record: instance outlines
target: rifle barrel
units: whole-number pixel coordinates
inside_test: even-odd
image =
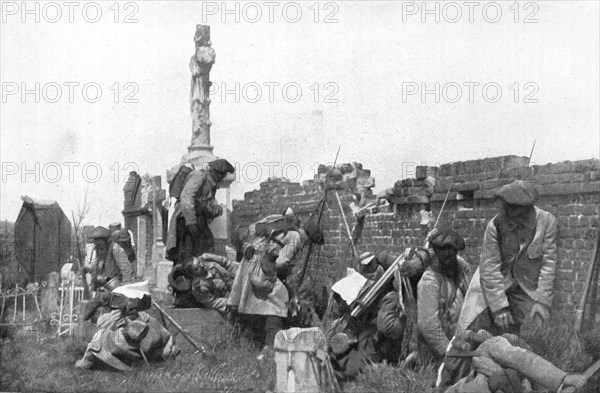
[[[355,245],[353,240],[352,239],[352,235],[346,218],[340,198],[338,192],[336,191],[335,193],[340,209],[341,214],[352,246],[355,257],[358,257],[358,253]]]
[[[356,307],[350,312],[353,317],[359,317],[363,313],[365,309],[369,307],[376,298],[379,293],[383,287],[387,284],[404,259],[404,254],[401,254],[384,273],[380,279],[371,287],[357,303]]]

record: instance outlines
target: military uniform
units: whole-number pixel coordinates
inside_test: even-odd
[[[484,330],[476,332],[467,330],[456,339],[448,352],[447,356],[468,359],[466,376],[449,386],[452,375],[443,369],[440,374],[438,392],[453,393],[467,393],[471,392],[486,393],[509,392],[518,393],[530,391],[547,391],[558,392],[567,387],[580,388],[586,383],[585,377],[578,375],[570,375],[533,352],[527,343],[515,335],[506,333],[501,336],[495,336]]]
[[[455,332],[456,325],[468,284],[469,270],[467,263],[457,253],[465,248],[464,239],[454,232],[449,230],[440,230],[431,234],[429,241],[433,249],[429,256],[428,267],[417,285],[417,313],[418,341],[419,351],[422,359],[434,358],[439,359],[443,358],[449,343]]]
[[[297,257],[306,243],[310,241],[323,245],[323,237],[319,228],[308,224],[301,229],[291,229],[267,236],[255,236],[245,248],[245,254],[236,273],[227,305],[237,314],[240,323],[244,326],[249,328],[250,332],[258,342],[263,342],[267,346],[272,346],[276,332],[282,328],[284,319],[288,317],[288,308],[291,299],[290,290],[287,285],[287,275],[292,271]]]
[[[92,275],[95,288],[103,285],[112,279],[116,279],[123,284],[133,282],[135,279],[134,269],[129,257],[130,254],[118,243],[113,241],[109,241],[111,234],[109,230],[103,227],[99,226],[92,231],[90,238],[94,240],[95,245],[90,256],[94,259],[91,262]]]
[[[225,160],[219,159],[209,163],[209,170],[195,169],[186,176],[182,189],[174,208],[170,219],[166,245],[167,257],[176,264],[180,264],[190,257],[196,257],[207,252],[214,252],[214,237],[208,225],[215,218],[219,217],[223,212],[222,208],[214,198],[220,181],[229,173],[234,173],[234,168]]]
[[[98,319],[98,328],[87,347],[82,359],[77,362],[76,366],[85,369],[91,369],[104,366],[108,366],[119,371],[129,371],[138,362],[145,358],[149,361],[156,361],[173,358],[179,353],[179,349],[174,343],[172,336],[164,326],[156,319],[143,312],[139,312],[138,317],[132,320],[120,318],[120,311],[116,310],[110,313],[102,314]]]
[[[348,337],[350,344],[341,352],[331,354],[332,365],[338,378],[342,380],[354,378],[370,362],[378,363],[384,361],[395,365],[399,359],[406,320],[406,316],[402,311],[397,290],[389,290],[373,308],[359,318],[345,316],[341,318],[348,318],[343,334]],[[337,340],[339,336],[333,335],[332,341]]]
[[[234,261],[230,261],[223,257],[213,254],[203,254],[199,259],[198,266],[194,268],[195,271],[191,286],[192,295],[200,307],[214,309],[224,314],[226,313],[227,300],[239,263]]]
[[[433,255],[431,264],[422,277],[418,284],[417,309],[417,322],[419,333],[419,349],[421,353],[428,349],[434,358],[442,358],[454,333],[468,284],[469,270],[467,263],[459,256],[458,261],[461,272],[457,282],[444,275],[437,259]]]
[[[463,329],[477,330],[484,329],[496,334],[504,332],[494,321],[494,314],[507,310],[511,313],[514,323],[508,331],[518,333],[521,325],[531,319],[531,312],[536,302],[548,310],[551,306],[554,293],[554,284],[557,266],[557,219],[550,213],[533,206],[537,193],[531,184],[518,181],[502,187],[497,194],[504,202],[512,206],[520,206],[531,207],[518,221],[510,217],[505,209],[494,217],[489,223],[486,229],[480,264],[471,281],[460,316],[459,323]]]

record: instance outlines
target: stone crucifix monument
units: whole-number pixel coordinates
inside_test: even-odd
[[[210,72],[215,62],[216,54],[210,39],[210,26],[204,25],[197,25],[194,37],[195,51],[190,60],[191,81],[189,97],[192,122],[192,134],[191,143],[188,147],[188,153],[183,156],[180,164],[167,171],[167,180],[172,179],[181,165],[191,163],[197,169],[206,168],[207,163],[218,158],[213,153],[210,134],[212,123],[210,119],[210,89],[211,85]],[[225,245],[228,241],[229,233],[229,221],[230,213],[228,209],[230,198],[230,185],[235,179],[234,175],[229,174],[223,181],[221,185],[225,192],[220,192],[216,197],[223,206],[223,215],[217,218],[209,225],[215,239],[215,252],[225,255]],[[171,269],[172,263],[164,260],[156,263],[156,278],[157,290],[165,290],[167,283],[167,276]],[[161,254],[157,252],[157,257],[164,258]]]
[[[217,158],[213,153],[213,147],[211,143],[210,132],[212,123],[210,119],[210,89],[211,85],[210,72],[215,62],[216,53],[210,40],[210,26],[204,25],[197,25],[194,37],[195,52],[190,61],[191,80],[190,93],[190,108],[192,120],[192,138],[187,154],[182,157],[182,163],[191,163],[197,168],[205,167],[207,163]],[[221,186],[225,189],[225,200],[220,200],[221,205],[225,202],[224,214],[212,222],[210,226],[217,244],[220,239],[223,247],[228,238],[229,230],[229,213],[228,209],[230,198],[230,185],[235,179],[235,175],[229,174],[223,181]],[[218,244],[215,251],[218,252]]]
[[[188,148],[188,153],[183,157],[183,161],[201,165],[217,158],[212,154],[213,148],[210,143],[210,130],[212,123],[210,119],[210,101],[209,92],[211,84],[209,77],[216,55],[215,50],[211,47],[210,34],[210,26],[202,25],[197,25],[194,39],[196,51],[190,60],[191,79],[190,98],[190,105],[192,120],[192,137],[190,146]]]

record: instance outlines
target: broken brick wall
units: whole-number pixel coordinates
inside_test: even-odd
[[[399,253],[409,246],[423,246],[426,236],[420,225],[420,211],[424,202],[430,201],[434,218],[438,215],[447,192],[452,184],[452,189],[440,220],[439,227],[451,227],[465,237],[467,247],[461,254],[473,267],[477,266],[486,225],[500,209],[493,195],[498,188],[518,178],[531,181],[541,194],[537,206],[554,214],[558,221],[559,264],[556,282],[556,304],[572,309],[578,308],[596,242],[600,212],[600,165],[598,160],[571,161],[528,167],[526,157],[506,156],[441,165],[437,168],[416,167],[415,178],[398,181],[386,196],[392,205],[383,211],[366,217],[365,226],[357,247],[359,252],[365,251]],[[259,189],[245,194],[244,200],[234,201],[232,219],[234,229],[248,226],[266,215],[281,212],[289,205],[304,222],[309,218],[323,195],[323,184],[318,178],[301,184],[278,180],[262,183]],[[352,266],[352,254],[348,246],[348,236],[334,191],[329,191],[322,222],[326,243],[321,248],[317,247],[308,273],[308,283],[320,295],[345,273],[345,266]],[[360,179],[343,179],[337,183],[338,191],[350,228],[354,225],[355,219],[348,206],[361,183]]]

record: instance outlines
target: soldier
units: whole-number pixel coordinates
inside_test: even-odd
[[[527,321],[536,321],[541,324],[549,319],[549,309],[552,305],[555,277],[557,266],[557,224],[554,215],[534,206],[538,193],[531,183],[516,181],[500,188],[496,194],[503,204],[502,211],[489,222],[485,233],[480,265],[474,275],[469,287],[459,321],[460,328],[477,331],[482,328],[496,335],[506,332],[518,334],[522,324]]]
[[[213,219],[223,214],[222,208],[215,199],[215,194],[223,179],[230,173],[234,173],[234,168],[226,159],[218,159],[208,163],[208,169],[195,169],[191,172],[187,166],[183,166],[173,180],[171,190],[175,194],[170,196],[178,201],[175,205],[169,225],[166,248],[168,258],[176,264],[180,264],[191,257],[196,257],[206,252],[214,252],[214,238],[208,225]],[[182,172],[184,168],[189,170]]]
[[[117,281],[121,283],[129,283],[134,281],[134,272],[132,264],[128,258],[128,253],[116,242],[110,240],[111,232],[103,226],[98,226],[91,232],[90,237],[94,244],[91,265],[93,285],[94,289],[101,287],[111,280]]]
[[[455,331],[457,321],[468,285],[469,269],[467,264],[458,254],[465,246],[464,239],[452,230],[436,230],[430,236],[430,244],[434,251],[428,264],[429,266],[418,283],[417,290],[417,314],[419,337],[419,351],[423,360],[431,356],[435,359],[441,360]]]
[[[355,378],[369,362],[378,363],[384,361],[395,365],[399,358],[406,320],[406,316],[398,294],[397,285],[390,285],[382,290],[378,300],[358,318],[351,316],[351,310],[349,306],[354,300],[334,291],[338,288],[342,292],[346,291],[350,286],[363,282],[350,276],[335,284],[333,297],[335,304],[333,314],[335,319],[332,325],[332,329],[329,333],[330,353],[333,368],[337,378],[341,381]],[[383,267],[377,263],[377,258],[369,252],[361,254],[356,264],[360,267],[360,272],[354,273],[363,275],[367,280],[359,291],[354,290],[349,292],[362,293],[369,283],[373,284],[383,273]]]
[[[308,242],[323,244],[323,235],[319,227],[314,222],[310,221],[301,228],[297,227],[298,221],[291,211],[283,215],[272,215],[256,223],[256,234],[244,248],[244,255],[236,274],[227,304],[237,315],[239,322],[250,331],[254,338],[261,344],[265,346],[264,350],[269,356],[272,351],[275,334],[282,328],[284,319],[288,318],[288,307],[292,298],[287,283],[287,276],[292,270],[297,256]]]
[[[475,272],[469,285],[458,321],[455,338],[466,330],[476,331],[485,330],[496,336],[506,333],[519,334],[522,324],[529,321],[542,324],[549,319],[549,309],[552,304],[555,275],[557,267],[557,226],[555,217],[550,213],[538,208],[534,204],[538,195],[536,189],[529,183],[522,181],[515,181],[500,188],[495,195],[502,201],[502,211],[489,222],[485,233],[479,268]],[[448,376],[448,383],[453,383],[467,375],[466,358],[447,356],[442,368]]]
[[[91,369],[104,366],[108,366],[119,371],[130,371],[136,362],[143,360],[147,362],[173,358],[179,353],[179,349],[174,343],[172,335],[157,319],[150,316],[144,311],[150,307],[151,303],[150,295],[142,285],[134,284],[122,286],[112,291],[103,291],[94,301],[89,303],[86,309],[85,320],[95,315],[97,309],[104,308],[108,311],[99,316],[97,320],[98,329],[95,333],[82,358],[76,362],[76,367],[84,369]]]
[[[179,291],[179,295],[175,302],[176,307],[185,308],[192,308],[197,307],[214,309],[224,314],[226,313],[227,300],[239,263],[215,254],[205,253],[199,257],[190,259],[187,263],[178,265],[174,268],[168,279],[171,286]]]
[[[453,393],[479,392],[483,393],[517,392],[531,391],[532,383],[535,391],[544,391],[549,388],[551,392],[577,391],[586,386],[587,380],[584,375],[568,374],[533,352],[530,347],[517,336],[506,332],[501,336],[492,336],[489,332],[482,330],[475,332],[467,330],[454,340],[452,347],[448,352],[447,356],[468,359],[469,376],[463,378],[448,388],[447,381],[449,375],[442,371],[438,392]]]
[[[120,228],[112,232],[110,238],[111,242],[116,243],[126,252],[128,260],[135,266],[136,260],[136,254],[132,244],[132,239],[130,233],[127,229],[122,229]]]

